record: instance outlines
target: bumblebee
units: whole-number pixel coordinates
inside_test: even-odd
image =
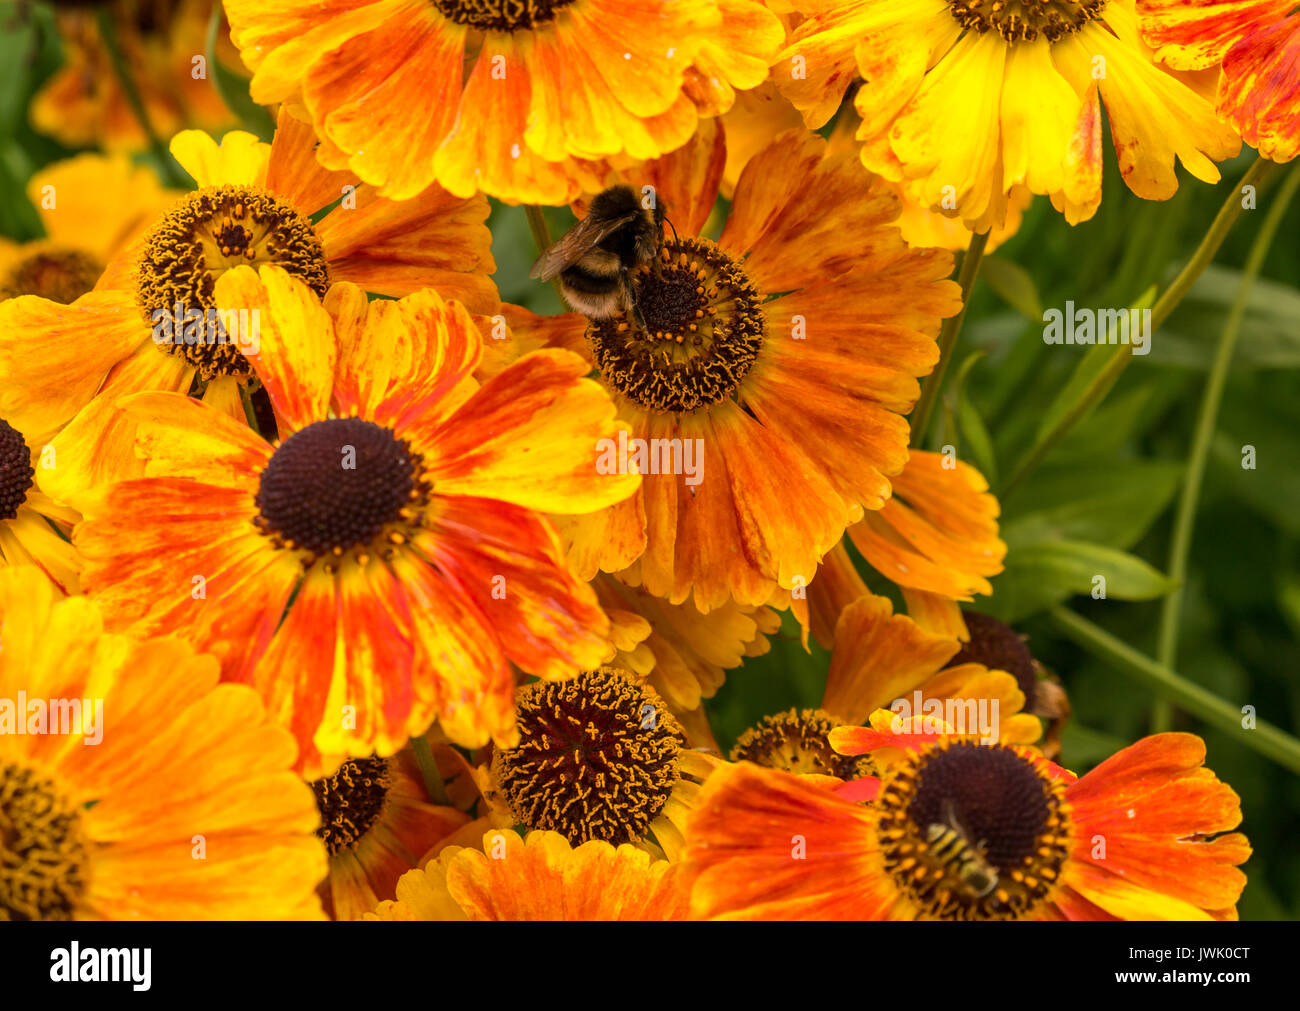
[[[529,272],[531,278],[546,282],[558,277],[561,293],[571,307],[592,319],[606,319],[628,311],[643,330],[646,326],[637,304],[631,275],[643,266],[649,266],[658,274],[661,269],[659,255],[663,240],[664,207],[656,200],[649,208],[630,186],[616,185],[601,192],[591,202],[588,215],[545,250]]]

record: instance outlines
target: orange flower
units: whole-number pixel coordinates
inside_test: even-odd
[[[45,576],[29,566],[0,569],[0,873],[0,921],[72,919],[157,920],[322,918],[315,888],[326,872],[326,850],[314,833],[320,821],[310,789],[291,771],[296,749],[291,735],[271,722],[253,689],[219,682],[219,664],[173,636],[139,641],[104,631],[99,609],[86,597],[60,598]],[[46,709],[36,732],[31,728],[37,701]]]
[[[687,748],[684,730],[657,694],[622,668],[603,667],[562,682],[535,682],[519,688],[516,698],[519,744],[494,750],[485,796],[495,811],[509,815],[502,823],[558,833],[576,845],[591,840],[633,844],[657,856],[675,860],[682,846],[682,827],[703,782],[721,760]]]
[[[731,213],[717,243],[698,235],[713,205],[726,156],[719,130],[709,125],[682,151],[617,176],[634,187],[653,186],[679,236],[663,243],[662,276],[643,268],[634,281],[648,334],[621,316],[593,322],[585,329],[595,363],[641,448],[676,446],[697,452],[693,471],[650,461],[640,495],[601,516],[582,521],[581,544],[607,572],[637,564],[629,580],[677,604],[691,595],[702,612],[721,606],[729,597],[753,607],[768,603],[777,591],[808,583],[818,562],[851,523],[885,504],[907,459],[907,413],[920,391],[916,379],[934,367],[939,321],[960,308],[948,252],[907,248],[892,225],[899,202],[848,157],[824,157],[825,141],[802,130],[783,133],[749,163],[737,186]]]
[[[754,88],[767,77],[767,62],[785,37],[780,21],[755,0],[535,0],[444,0],[392,3],[375,0],[288,0],[269,6],[256,0],[226,0],[233,40],[253,73],[252,97],[263,104],[290,102],[304,107],[322,140],[319,158],[332,169],[348,167],[391,199],[410,199],[434,181],[463,198],[479,190],[507,201],[558,204],[574,198],[593,177],[596,162],[609,157],[654,158],[683,145],[695,131],[700,116],[729,109],[736,88]]]
[[[837,615],[830,666],[820,708],[771,714],[742,734],[729,756],[733,762],[745,760],[790,772],[852,780],[875,773],[875,758],[831,747],[842,725],[870,722],[873,727],[890,728],[894,718],[914,709],[922,715],[934,709],[949,716],[964,731],[1009,743],[1032,743],[1043,731],[1036,717],[1022,711],[1034,687],[1034,670],[1028,670],[1028,683],[1022,680],[1023,672],[992,661],[991,655],[960,656],[957,637],[929,632],[906,615],[895,615],[890,600],[864,591]]]
[[[680,868],[628,845],[614,846],[604,841],[591,841],[575,847],[555,832],[532,832],[522,839],[512,831],[501,829],[485,832],[481,848],[449,847],[423,869],[409,872],[398,882],[396,902],[382,902],[366,920],[441,920],[546,921],[683,920],[686,913],[686,892],[682,886]]]
[[[1026,748],[1001,744],[987,747],[956,738],[912,739],[904,758],[883,775],[871,804],[856,803],[801,777],[744,763],[720,767],[705,786],[689,825],[684,861],[693,881],[692,915],[705,918],[882,920],[1105,919],[1199,920],[1232,918],[1246,878],[1237,868],[1251,853],[1244,835],[1228,832],[1242,820],[1237,795],[1204,767],[1205,745],[1191,734],[1164,734],[1140,740],[1078,779]],[[864,738],[874,732],[859,728],[834,732]]]
[[[409,746],[390,759],[373,757],[348,760],[333,774],[312,783],[322,818],[321,835],[330,855],[329,877],[320,888],[326,912],[337,920],[354,920],[371,911],[379,901],[394,895],[398,880],[438,844],[452,841],[473,825],[468,815],[452,806],[430,804]]]
[[[204,133],[189,130],[172,139],[171,151],[201,188],[172,203],[137,244],[119,252],[93,291],[67,306],[31,295],[0,302],[0,415],[33,440],[53,439],[58,465],[37,475],[43,490],[72,506],[103,482],[139,475],[143,465],[132,452],[133,430],[114,405],[121,396],[147,390],[193,393],[236,419],[246,417],[244,398],[257,391],[249,366],[233,340],[205,343],[185,339],[179,319],[173,332],[165,330],[179,302],[183,313],[212,313],[216,280],[234,265],[278,264],[323,295],[331,282],[350,281],[381,295],[402,296],[430,285],[476,312],[494,312],[498,295],[488,276],[493,270],[485,198],[462,200],[434,187],[400,206],[378,197],[347,173],[329,173],[316,165],[310,128],[282,114],[272,145],[243,132],[228,132],[219,146]]]
[[[606,662],[644,677],[675,710],[696,710],[704,699],[713,697],[724,682],[727,670],[739,667],[747,657],[764,655],[771,648],[767,636],[780,629],[780,616],[772,608],[743,605],[730,601],[707,613],[700,612],[690,600],[675,605],[613,575],[599,574],[593,584],[602,607],[609,616],[614,632],[612,657]]]
[[[610,403],[578,357],[556,349],[527,356],[481,387],[472,378],[482,338],[464,309],[427,290],[398,301],[367,301],[361,288],[347,284],[332,287],[323,305],[306,285],[276,266],[234,269],[217,281],[217,304],[261,315],[261,349],[249,362],[266,388],[278,422],[278,446],[205,404],[170,393],[136,394],[121,403],[139,430],[137,452],[147,461],[145,478],[116,483],[95,503],[74,538],[89,562],[83,585],[98,595],[114,625],[181,633],[220,657],[226,678],[256,685],[271,711],[298,737],[307,778],[330,772],[347,756],[390,755],[439,716],[450,739],[466,746],[514,742],[513,676],[506,659],[537,675],[557,679],[599,662],[607,647],[608,624],[590,589],[568,572],[557,536],[536,510],[586,512],[625,498],[638,484],[636,475],[597,475],[590,447],[620,431]]]
[[[910,608],[920,620],[932,627],[952,627],[961,624],[954,601],[970,601],[974,594],[992,594],[988,578],[1001,572],[1007,547],[998,536],[999,503],[988,491],[988,483],[974,467],[942,454],[913,450],[902,473],[893,478],[893,496],[880,510],[867,513],[862,522],[850,528],[847,535],[871,566],[901,588]]]
[[[212,84],[217,68],[205,66],[203,74],[196,74],[195,57],[205,55],[208,24],[215,3],[210,0],[112,0],[104,5],[57,4],[57,27],[63,46],[64,63],[31,100],[30,117],[36,130],[54,137],[67,147],[101,146],[111,150],[144,149],[149,140],[134,111],[112,63],[96,17],[99,7],[107,9],[129,73],[142,101],[152,130],[165,137],[188,126],[217,131],[234,124],[237,120]],[[238,66],[238,57],[224,30],[218,34],[217,56],[224,65]]]
[[[1221,66],[1217,110],[1264,158],[1286,163],[1300,155],[1300,21],[1293,0],[1137,0],[1145,40],[1155,49],[1156,57],[1175,69],[1197,71]]]
[[[912,450],[903,473],[893,479],[894,495],[886,504],[849,529],[846,536],[875,570],[900,587],[912,618],[929,631],[965,641],[968,636],[957,601],[970,601],[974,594],[991,594],[992,588],[987,578],[1001,573],[1007,545],[998,537],[999,502],[988,490],[987,482],[974,467],[941,454]],[[835,624],[844,608],[868,592],[842,542],[825,556],[807,592],[812,633],[827,649],[833,645]]]
[[[35,565],[65,593],[78,593],[78,576],[83,562],[69,540],[73,525],[81,519],[78,512],[56,502],[33,485],[37,469],[49,462],[46,448],[33,446],[12,426],[0,418],[0,567],[15,565]]]

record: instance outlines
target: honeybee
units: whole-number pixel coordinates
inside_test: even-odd
[[[984,842],[974,843],[971,839],[969,833],[957,816],[951,801],[944,800],[942,821],[929,824],[926,830],[926,839],[931,845],[931,852],[958,877],[973,898],[982,898],[992,892],[999,880],[997,870],[986,860]]]
[[[651,208],[646,208],[634,190],[627,185],[614,185],[593,198],[587,215],[543,252],[530,271],[531,278],[549,282],[558,275],[561,293],[570,306],[593,319],[605,319],[628,311],[643,330],[646,324],[637,305],[631,276],[638,268],[649,265],[660,275],[659,253],[663,242],[664,207],[656,200]]]

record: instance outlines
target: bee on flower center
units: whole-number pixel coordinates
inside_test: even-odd
[[[647,207],[630,186],[618,185],[605,190],[593,198],[587,215],[544,252],[530,271],[530,277],[544,281],[559,278],[561,292],[569,304],[593,320],[606,319],[630,311],[638,326],[645,327],[632,278],[633,271],[648,266],[658,271],[658,256],[663,240],[664,209],[657,201]]]
[[[985,746],[972,741],[947,739],[922,749],[885,776],[876,803],[884,869],[926,918],[957,920],[1005,920],[1026,917],[1049,898],[1069,852],[1069,819],[1062,786],[1013,748],[1002,745]]]
[[[645,322],[643,327],[625,315],[591,321],[587,331],[594,359],[604,379],[620,393],[643,406],[662,413],[690,413],[732,396],[756,359],[766,333],[761,296],[738,263],[706,238],[667,240],[660,249],[657,269],[642,267],[634,277],[636,301]]]

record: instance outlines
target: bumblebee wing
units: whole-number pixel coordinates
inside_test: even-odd
[[[530,278],[548,282],[575,263],[590,249],[616,230],[635,219],[636,212],[621,216],[596,221],[590,216],[580,221],[543,252],[530,271]]]

